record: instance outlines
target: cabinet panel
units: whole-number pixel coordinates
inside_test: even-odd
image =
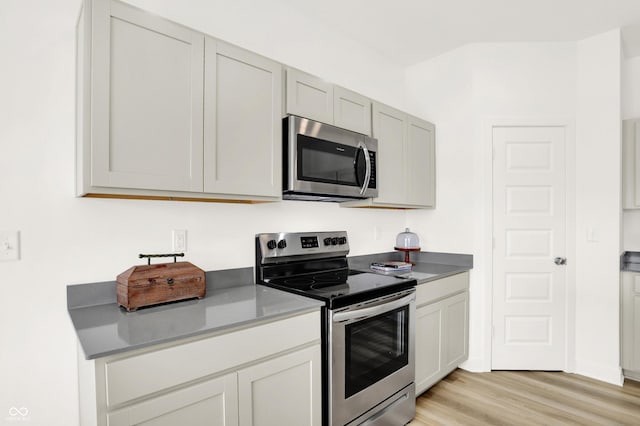
[[[319,313],[313,312],[307,314],[260,325],[213,337],[136,355],[108,360],[105,364],[103,373],[106,378],[106,395],[108,406],[115,406],[137,398],[194,380],[248,362],[301,345],[320,338]],[[167,366],[180,366],[180,368],[164,368]],[[255,341],[261,341],[260,345],[256,346]]]
[[[462,293],[445,300],[446,324],[446,329],[444,359],[445,370],[451,371],[456,368],[459,364],[467,359],[468,355],[468,292]]]
[[[246,426],[321,425],[321,362],[320,345],[312,347],[273,359],[239,371],[238,376],[238,382],[240,425]]]
[[[442,366],[442,360],[441,356],[443,341],[442,329],[443,323],[443,303],[435,303],[416,309],[416,325],[415,330],[416,334],[415,373],[416,394],[418,395],[435,383],[440,377],[440,373]]]
[[[205,192],[281,197],[281,152],[282,146],[280,117],[281,105],[281,87],[282,81],[280,64],[234,46],[207,38],[206,44],[205,139],[204,149],[205,161]]]
[[[632,357],[632,370],[640,372],[640,293],[634,293],[633,295],[632,304],[633,308],[632,341],[631,343],[633,356]]]
[[[406,171],[405,162],[406,114],[381,104],[373,104],[373,137],[378,138],[378,154],[377,171],[379,191],[379,197],[376,198],[376,202],[389,203],[404,203],[406,198]]]
[[[416,306],[419,307],[428,303],[431,303],[452,295],[468,290],[469,286],[469,272],[464,272],[418,285],[416,292]]]
[[[172,426],[183,424],[193,426],[233,426],[238,424],[237,375],[233,373],[228,375],[185,388],[126,408],[112,413],[108,414],[108,426],[131,426],[135,425],[158,426]]]
[[[408,117],[407,150],[406,162],[407,174],[407,203],[431,207],[435,206],[435,127],[431,124],[413,117]]]
[[[128,188],[191,191],[202,191],[202,105],[204,44],[202,35],[118,2],[94,2],[93,64],[92,131],[92,185]]]
[[[286,113],[292,114],[329,124],[333,124],[334,110],[333,111],[334,104],[333,85],[316,77],[294,69],[287,69],[286,84]]]
[[[640,173],[637,171],[640,166],[640,119],[630,119],[628,120],[623,120],[622,157],[622,176],[623,198],[623,208],[628,209],[636,209],[640,208]]]
[[[371,135],[371,100],[359,94],[338,86],[334,86],[334,125],[343,128],[367,135]]]
[[[416,352],[415,364],[416,372],[416,394],[419,395],[455,369],[463,362],[468,359],[468,320],[469,276],[468,271],[448,277],[418,285],[416,297],[416,334],[415,338]]]

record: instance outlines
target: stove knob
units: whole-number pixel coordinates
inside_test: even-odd
[[[324,238],[323,242],[325,246],[329,246],[331,243],[331,238],[327,238],[329,237],[325,238]]]
[[[277,243],[277,247],[280,249],[282,249],[286,248],[287,244],[286,245],[286,240],[281,240]]]
[[[267,243],[267,248],[270,249],[275,249],[277,245],[275,240],[269,240]]]
[[[332,239],[331,237],[331,245],[337,245],[338,243],[338,239],[337,237],[333,237]]]
[[[338,243],[340,245],[346,244],[346,237],[340,237]]]

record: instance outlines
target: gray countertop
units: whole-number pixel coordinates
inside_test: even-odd
[[[363,271],[380,273],[408,278],[412,278],[416,279],[419,285],[435,280],[467,271],[473,268],[473,256],[464,254],[435,253],[427,252],[423,252],[411,253],[411,260],[415,263],[410,272],[387,273],[371,270],[370,266],[372,262],[391,261],[404,261],[404,253],[398,252],[385,253],[353,257],[349,259],[350,268]]]
[[[317,310],[324,304],[320,301],[253,284],[252,267],[207,273],[207,292],[204,299],[196,299],[139,309],[134,312],[127,312],[115,303],[115,282],[67,286],[68,310],[86,358],[92,359],[180,339],[204,334],[220,332]]]
[[[68,310],[86,358],[93,359],[199,335],[221,333],[235,328],[246,327],[316,310],[323,306],[323,302],[274,289],[254,284],[253,267],[206,272],[207,288],[206,297],[200,300],[195,299],[140,309],[134,312],[127,312],[116,304],[115,281],[108,282],[74,285],[67,286],[67,298]],[[411,259],[416,262],[410,273],[401,275],[415,279],[421,284],[455,274],[467,271],[473,267],[472,255],[419,252],[411,254]],[[349,257],[349,268],[372,272],[369,268],[371,262],[386,260],[403,260],[404,253],[391,252],[371,255]]]
[[[640,272],[640,252],[632,251],[625,251],[621,257],[621,271],[628,272]]]

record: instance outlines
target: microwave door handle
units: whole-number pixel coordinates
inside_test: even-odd
[[[363,150],[364,153],[366,169],[364,182],[362,187],[360,190],[360,194],[363,195],[367,188],[368,188],[371,176],[371,164],[369,152],[365,144],[361,140],[358,143],[358,148]]]

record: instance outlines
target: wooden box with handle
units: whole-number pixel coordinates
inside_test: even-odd
[[[206,290],[205,274],[203,270],[188,262],[177,262],[175,257],[183,257],[184,253],[174,254],[156,254],[148,255],[140,254],[139,258],[148,258],[148,264],[131,267],[117,276],[116,285],[117,303],[130,312],[142,307],[192,298],[204,298]],[[174,257],[174,263],[150,264],[151,257]]]

